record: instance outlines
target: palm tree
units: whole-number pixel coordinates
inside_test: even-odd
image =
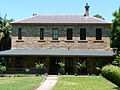
[[[12,26],[10,25],[10,21],[12,21],[12,18],[11,20],[7,20],[6,17],[7,16],[6,14],[4,18],[0,17],[0,50],[6,50],[11,49],[11,40]]]

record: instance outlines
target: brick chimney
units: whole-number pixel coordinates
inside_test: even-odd
[[[87,2],[85,8],[85,15],[83,16],[89,16],[89,11],[90,5],[89,7]]]

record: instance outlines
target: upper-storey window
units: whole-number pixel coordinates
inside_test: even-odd
[[[22,39],[22,28],[18,28],[18,39]]]
[[[40,40],[44,40],[44,28],[40,28]]]
[[[96,31],[96,40],[102,40],[102,29],[101,28],[97,28]]]
[[[53,28],[52,34],[53,38],[53,40],[58,40],[58,35],[59,33],[58,28]]]
[[[67,40],[72,40],[73,34],[73,29],[72,28],[68,28],[67,31]]]
[[[86,28],[80,28],[80,40],[86,40]]]

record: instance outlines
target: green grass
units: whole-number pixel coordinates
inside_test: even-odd
[[[38,85],[39,85],[39,84],[43,79],[45,77],[40,76],[42,77],[9,77],[11,78],[7,77],[1,77],[0,80],[0,90],[30,90],[34,88]]]
[[[63,77],[59,77],[59,79],[57,83],[53,88],[52,90],[116,90],[120,90],[120,89],[118,89],[118,87],[112,83],[108,81],[102,77],[88,76],[89,77],[85,76],[61,76]]]

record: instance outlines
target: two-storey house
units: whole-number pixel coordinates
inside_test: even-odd
[[[36,72],[35,67],[36,63],[44,63],[46,67],[49,74],[58,74],[60,67],[57,63],[62,62],[65,64],[64,69],[65,73],[72,74],[76,73],[77,69],[76,65],[77,65],[78,61],[80,64],[84,63],[86,67],[82,68],[81,72],[84,74],[92,73],[96,73],[96,67],[101,67],[111,62],[112,62],[113,58],[115,54],[113,52],[109,52],[111,51],[110,46],[110,39],[109,34],[110,36],[110,31],[111,23],[101,19],[99,19],[95,17],[89,16],[89,7],[87,4],[85,7],[85,14],[83,15],[35,15],[29,18],[17,21],[11,23],[13,27],[12,35],[12,49],[10,50],[0,52],[0,56],[2,56],[9,57],[7,67],[8,65],[8,71],[11,73],[17,72],[21,73],[24,69],[24,68],[28,68],[31,69],[30,73],[34,73]]]

